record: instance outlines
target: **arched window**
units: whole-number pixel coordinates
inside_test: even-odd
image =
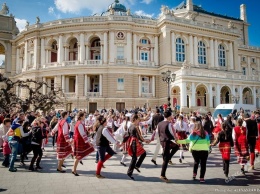
[[[220,66],[225,67],[226,65],[226,53],[225,49],[223,45],[219,45],[218,50],[219,65]]]
[[[185,44],[183,40],[184,39],[179,38],[177,39],[176,40],[176,60],[179,62],[184,62],[185,58]]]
[[[201,40],[198,44],[198,60],[199,64],[206,64],[206,47],[205,45]]]

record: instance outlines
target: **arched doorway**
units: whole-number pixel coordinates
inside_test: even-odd
[[[0,42],[0,68],[4,67],[5,65],[5,48]]]
[[[203,85],[199,85],[196,89],[196,96],[197,106],[207,106],[207,92],[206,92],[207,90],[205,86]]]
[[[243,104],[253,104],[253,99],[252,90],[249,88],[247,87],[243,89]]]
[[[171,91],[171,95],[172,95],[173,102],[172,106],[175,107],[179,107],[180,105],[180,87],[176,86],[174,86]]]
[[[78,42],[76,38],[72,38],[69,42],[69,61],[76,61],[78,58]]]
[[[90,59],[93,60],[101,60],[101,48],[100,39],[99,37],[95,37],[91,39],[90,44],[91,42],[90,55]]]
[[[229,87],[227,86],[223,86],[225,87],[222,87],[220,94],[220,99],[221,97],[220,102],[222,104],[228,104],[232,102],[231,99],[231,91]]]

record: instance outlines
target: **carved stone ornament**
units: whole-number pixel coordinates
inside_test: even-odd
[[[109,10],[110,14],[110,15],[114,15],[115,12],[113,8],[111,6]]]
[[[231,21],[229,21],[228,26],[229,29],[234,28],[235,28],[234,23]]]
[[[126,13],[128,17],[129,16],[131,15],[131,12],[129,8]]]
[[[191,64],[189,62],[188,64],[186,60],[185,59],[182,65],[182,69],[190,69],[191,68]]]
[[[191,89],[191,85],[189,84],[187,84],[186,89],[188,91],[192,90]]]
[[[0,15],[5,15],[9,14],[9,7],[5,4],[7,3],[3,3],[2,8],[0,12]]]
[[[116,35],[117,39],[121,40],[125,39],[125,37],[124,33],[120,31],[119,33],[118,31]]]

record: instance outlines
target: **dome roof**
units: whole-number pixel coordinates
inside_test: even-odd
[[[127,12],[126,7],[122,4],[119,3],[119,0],[115,0],[115,2],[110,5],[109,6],[107,11],[110,11],[108,10],[112,9],[117,12]]]

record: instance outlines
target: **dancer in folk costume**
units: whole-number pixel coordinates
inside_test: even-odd
[[[227,127],[226,123],[222,123],[222,131],[218,133],[218,135],[217,139],[210,145],[214,146],[218,144],[219,142],[219,149],[222,155],[223,163],[223,170],[226,177],[227,178],[228,178],[229,170],[230,157],[231,151],[231,147],[235,146],[234,145],[234,144],[231,131],[230,132],[228,125]]]
[[[11,150],[8,143],[8,137],[7,132],[9,131],[11,124],[11,120],[7,118],[6,117],[3,121],[3,122],[0,126],[0,147],[3,147],[3,152],[4,160],[2,164],[2,166],[8,167],[10,163],[9,160],[11,152]]]
[[[215,129],[214,127],[212,134],[213,132],[213,134],[216,139],[218,134],[221,130],[221,125],[224,121],[224,119],[223,119],[221,114],[218,114],[217,117],[217,122],[215,124]]]
[[[96,176],[98,178],[106,178],[99,173],[101,173],[101,169],[103,166],[104,162],[110,158],[115,154],[116,154],[112,148],[110,147],[109,142],[114,143],[116,143],[116,141],[111,133],[106,126],[107,126],[107,122],[105,117],[101,116],[98,117],[99,127],[96,133],[96,144],[99,156],[99,161],[97,165]],[[118,143],[117,143],[118,145],[120,144]]]
[[[249,157],[248,148],[248,144],[246,134],[247,132],[246,127],[242,126],[243,124],[243,120],[238,118],[237,125],[233,130],[233,134],[235,153],[238,158],[238,162],[241,166],[241,171],[244,175],[245,173],[244,168],[244,164],[245,166],[247,162]]]
[[[255,154],[256,141],[258,137],[258,126],[255,117],[249,117],[249,115],[247,114],[245,119],[247,131],[247,140],[249,148],[250,156],[250,169],[253,170],[254,170]]]
[[[178,138],[175,131],[172,126],[171,119],[172,121],[172,113],[169,111],[165,111],[164,114],[164,121],[159,122],[157,127],[156,132],[158,133],[160,142],[163,149],[163,161],[161,173],[161,177],[160,177],[163,181],[168,182],[168,180],[166,177],[166,172],[168,164],[171,159],[175,153],[179,150],[179,146],[175,143],[171,141],[173,140],[177,141],[179,139]]]
[[[75,176],[79,176],[76,170],[79,162],[80,161],[94,151],[94,149],[87,136],[85,126],[85,113],[83,112],[79,112],[78,115],[78,120],[76,123],[74,130],[74,163],[73,167],[72,172]]]
[[[127,131],[129,130],[127,129],[131,126],[131,122],[130,120],[131,114],[126,114],[125,119],[121,125],[118,129],[114,134],[115,135],[115,139],[121,143],[122,143],[123,155],[121,160],[120,163],[121,165],[126,166],[125,161],[128,153],[126,149],[128,146],[127,147],[127,142],[124,143],[123,142],[125,136]],[[114,151],[115,149],[116,143],[115,145],[114,143]]]
[[[127,147],[128,153],[132,158],[131,162],[128,169],[127,174],[133,181],[134,179],[134,177],[132,175],[135,168],[140,174],[140,170],[139,169],[142,163],[146,156],[146,152],[143,147],[139,141],[148,143],[151,141],[147,140],[144,140],[140,133],[139,126],[140,119],[138,115],[134,115],[132,119],[132,124],[128,129],[127,135],[125,139],[124,138],[124,142],[128,141],[128,147],[129,145],[128,149]],[[137,162],[137,160],[138,156],[139,158]]]
[[[256,117],[256,121],[258,126],[258,139],[257,137],[255,152],[256,152],[256,156],[257,158],[260,152],[260,112],[256,112],[255,117]]]
[[[183,121],[183,116],[181,115],[179,115],[178,120],[174,125],[175,131],[176,129],[177,135],[179,140],[182,140],[187,138],[187,133],[189,132],[189,128],[187,123]],[[180,155],[179,162],[182,163],[183,158],[184,160],[184,156],[183,154],[184,150],[187,150],[187,146],[186,144],[182,144],[181,146],[180,144],[181,149],[180,151]]]
[[[67,171],[62,170],[62,165],[64,168],[64,165],[63,164],[65,159],[72,153],[72,149],[71,145],[73,144],[73,140],[69,138],[69,126],[66,120],[68,117],[68,112],[64,111],[61,115],[62,118],[61,119],[55,127],[52,132],[52,136],[53,135],[58,131],[57,143],[57,152],[58,166],[57,171],[63,173]]]
[[[87,134],[91,134],[94,133],[93,130],[93,126],[95,122],[95,118],[91,113],[87,119],[85,119],[85,123],[87,132]]]

